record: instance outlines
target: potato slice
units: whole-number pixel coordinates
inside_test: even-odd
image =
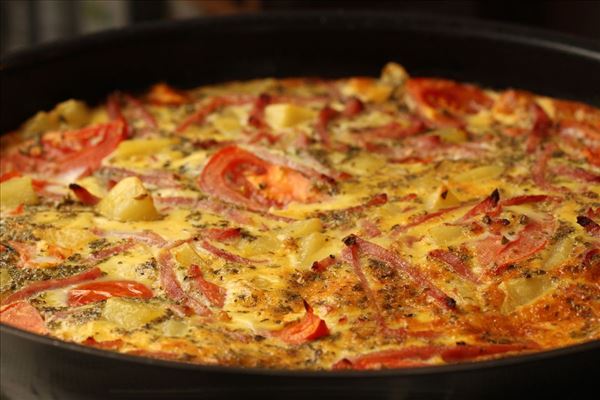
[[[498,178],[504,171],[504,167],[497,165],[486,165],[488,166],[477,167],[456,175],[451,180],[462,183],[465,182],[484,181]]]
[[[309,120],[316,118],[316,113],[308,108],[299,106],[292,104],[274,104],[266,107],[265,112],[265,119],[269,125],[276,129],[288,128]]]
[[[120,143],[115,153],[118,158],[125,158],[133,156],[146,155],[151,155],[169,146],[175,142],[174,140],[166,138],[156,138],[152,139],[142,139],[126,140]]]
[[[33,188],[31,177],[25,176],[11,179],[0,184],[0,206],[3,208],[13,208],[18,206],[21,204],[30,205],[37,204],[38,200],[38,197]]]
[[[141,221],[154,220],[159,218],[159,214],[156,209],[151,195],[146,189],[140,179],[136,177],[127,177],[114,186],[107,196],[98,203],[97,208],[99,213],[109,219],[121,221]]]
[[[453,190],[444,185],[440,185],[438,188],[425,199],[425,204],[428,210],[436,210],[450,207],[455,206],[460,204],[460,200],[456,195]]]
[[[505,313],[509,313],[515,310],[516,308],[530,303],[550,290],[552,286],[550,279],[547,275],[541,275],[528,278],[517,278],[503,283],[499,286],[505,291],[506,295],[501,311]]]
[[[103,318],[127,330],[133,330],[139,328],[152,321],[164,315],[164,311],[157,307],[132,300],[120,298],[112,297],[107,299],[102,314]]]

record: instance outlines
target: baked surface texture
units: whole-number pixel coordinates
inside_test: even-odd
[[[96,108],[72,99],[33,116],[19,130],[1,136],[0,321],[28,331],[107,350],[191,363],[290,369],[369,369],[415,367],[519,355],[600,339],[600,110],[584,104],[550,98],[519,90],[493,90],[437,78],[413,78],[398,64],[388,63],[379,78],[355,77],[333,80],[313,78],[263,79],[179,90],[160,82],[139,96],[117,91]]]

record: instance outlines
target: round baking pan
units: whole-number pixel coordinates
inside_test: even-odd
[[[160,80],[177,86],[188,87],[227,80],[263,77],[376,75],[388,60],[402,63],[412,75],[437,76],[473,82],[492,88],[516,87],[551,96],[574,99],[600,105],[600,45],[590,41],[552,33],[492,23],[412,15],[357,12],[321,13],[296,13],[217,18],[145,25],[49,44],[5,57],[0,63],[0,132],[10,131],[35,112],[71,97],[96,102],[115,89],[138,90]],[[433,367],[377,371],[282,371],[191,365],[124,355],[53,340],[0,324],[1,397],[11,400],[44,399],[123,399],[220,398],[301,399],[314,398],[417,399],[534,398],[543,397],[580,398],[596,390],[597,365],[600,360],[600,342],[498,360]]]

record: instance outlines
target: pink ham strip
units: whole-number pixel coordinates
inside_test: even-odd
[[[151,128],[158,128],[158,125],[154,117],[145,107],[141,101],[134,97],[128,94],[124,94],[123,97],[136,111],[146,122]]]
[[[440,210],[436,212],[418,216],[406,225],[398,226],[393,229],[393,234],[398,234],[404,232],[413,227],[419,225],[428,221],[431,219],[438,217],[453,211],[461,207],[459,205],[455,207],[451,207]]]
[[[551,190],[556,189],[546,180],[547,170],[547,166],[552,153],[555,149],[555,145],[547,145],[544,150],[539,150],[538,153],[537,160],[533,167],[532,172],[532,178],[535,184],[542,189]]]
[[[100,169],[107,172],[113,179],[120,180],[124,178],[134,176],[139,178],[142,182],[163,188],[181,188],[183,187],[182,183],[177,180],[177,176],[173,173],[159,170],[143,174],[124,168],[108,166],[105,166]]]
[[[500,198],[499,191],[496,189],[487,197],[467,212],[464,216],[460,218],[457,222],[464,222],[474,217],[475,216],[483,213],[493,215],[498,215],[501,210],[498,205]]]
[[[105,231],[95,227],[91,231],[96,235],[103,237],[117,237],[129,239],[135,241],[140,241],[153,246],[163,247],[167,244],[166,240],[156,233],[152,231],[146,230],[140,232],[114,231]]]
[[[341,257],[342,259],[352,265],[354,272],[359,279],[361,286],[365,292],[371,306],[375,309],[377,322],[384,333],[402,337],[406,335],[407,331],[401,328],[397,329],[390,328],[385,321],[378,303],[377,300],[361,267],[358,255],[358,246],[355,244],[347,247],[342,250]]]
[[[472,282],[477,283],[478,279],[460,257],[453,253],[446,250],[438,249],[430,252],[429,255],[433,258],[438,260],[444,263],[452,268],[452,270],[462,277]]]
[[[585,182],[600,182],[600,175],[598,175],[580,168],[575,168],[564,165],[560,165],[550,169],[554,174],[571,177],[580,181]]]
[[[456,301],[439,289],[416,268],[396,254],[374,243],[362,239],[355,235],[350,235],[344,239],[344,243],[348,246],[356,245],[360,252],[366,253],[379,260],[387,263],[395,268],[399,271],[406,274],[416,283],[420,286],[426,289],[428,295],[445,308],[452,310],[456,309]]]
[[[254,260],[242,257],[231,253],[225,250],[216,247],[209,243],[209,242],[205,240],[200,243],[201,247],[212,254],[227,261],[248,265],[251,265],[257,263],[266,262],[263,260]]]
[[[162,250],[159,254],[157,259],[159,266],[159,270],[160,282],[168,297],[175,302],[180,303],[192,309],[197,315],[204,316],[210,315],[211,311],[198,301],[186,294],[180,285],[174,271],[174,261],[169,249],[176,247],[186,241],[173,242],[169,247]]]

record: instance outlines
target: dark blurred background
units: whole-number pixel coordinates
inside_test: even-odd
[[[574,1],[417,1],[392,0],[0,0],[0,53],[4,54],[42,42],[148,21],[181,19],[206,16],[277,11],[342,9],[347,10],[380,10],[456,16],[508,22],[573,34],[600,41],[600,0]]]

